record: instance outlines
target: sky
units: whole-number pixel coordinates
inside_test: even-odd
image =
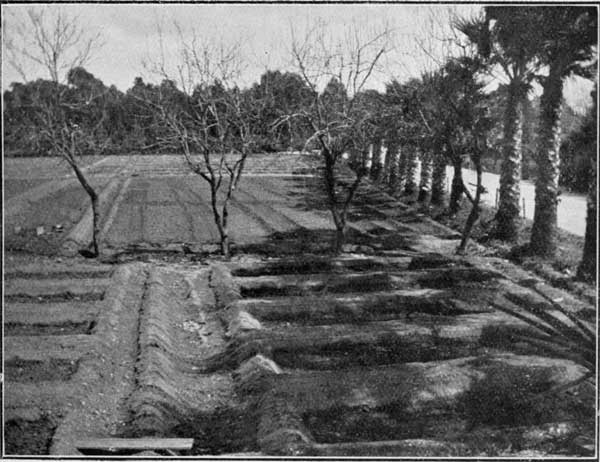
[[[167,60],[178,55],[180,44],[174,25],[176,21],[187,36],[195,29],[200,36],[221,38],[226,42],[240,41],[247,61],[241,80],[244,86],[258,80],[264,69],[290,69],[291,27],[301,32],[308,25],[319,19],[326,21],[333,34],[341,33],[345,26],[353,21],[369,27],[378,27],[386,23],[395,31],[394,51],[385,57],[385,72],[373,77],[370,86],[379,90],[392,78],[402,81],[412,77],[418,77],[423,70],[433,68],[436,61],[442,61],[444,52],[439,38],[445,34],[450,15],[473,16],[482,8],[477,5],[367,4],[183,4],[95,4],[47,5],[25,4],[2,5],[3,31],[9,37],[18,21],[27,20],[27,9],[43,9],[46,18],[51,18],[60,7],[68,16],[77,16],[79,24],[90,34],[100,33],[104,44],[84,67],[107,85],[114,85],[123,91],[132,86],[135,76],[142,76],[147,81],[158,81],[159,77],[144,67],[143,62],[160,62],[158,25],[163,29],[163,49]],[[582,82],[567,82],[566,96],[572,106],[586,106],[591,86]],[[2,76],[4,89],[13,81],[21,81],[19,74],[3,59]],[[28,80],[49,76],[40,66],[31,66],[27,73]]]

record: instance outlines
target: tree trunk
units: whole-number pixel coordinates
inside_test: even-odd
[[[415,175],[418,163],[417,153],[415,148],[412,146],[407,146],[404,152],[406,156],[405,173],[405,180],[404,191],[406,195],[412,195],[416,191],[417,185],[415,179]]]
[[[336,194],[335,161],[334,163],[334,154],[324,148],[321,150],[325,163],[325,168],[324,170],[326,190],[328,198],[329,206],[334,222],[336,229],[335,240],[333,246],[334,252],[339,255],[345,242],[346,226],[345,217],[340,214],[339,206]],[[367,163],[369,160],[367,157]]]
[[[398,162],[398,175],[396,181],[396,188],[395,190],[396,194],[401,194],[405,186],[406,181],[407,167],[407,149],[399,145],[398,150],[397,156]]]
[[[586,227],[584,246],[582,260],[577,271],[577,277],[583,280],[595,283],[597,275],[597,170],[597,160],[595,151],[588,157],[588,163],[591,174],[591,179],[588,192]],[[592,96],[594,104],[592,108],[594,114],[597,114],[597,83],[592,92]]]
[[[388,186],[390,194],[394,195],[398,192],[399,188],[400,178],[400,160],[401,154],[399,145],[395,144],[389,144],[387,155],[387,159],[389,159],[389,165]]]
[[[453,160],[453,177],[451,185],[451,190],[449,207],[449,211],[450,215],[455,215],[460,209],[461,200],[464,192],[463,186],[464,187],[462,175],[462,160],[461,158]]]
[[[420,176],[418,200],[420,202],[426,202],[430,196],[433,165],[431,152],[425,152],[421,151],[421,165]]]
[[[91,198],[93,218],[92,243],[94,255],[97,256],[99,255],[99,247],[98,243],[99,229],[99,210],[98,197],[95,193]]]
[[[597,200],[596,196],[597,192],[597,181],[596,174],[597,168],[595,158],[592,167],[593,174],[588,196],[586,225],[585,238],[582,260],[577,271],[577,277],[583,280],[592,282],[596,281],[597,271]]]
[[[334,246],[334,250],[335,254],[340,254],[345,243],[346,237],[346,228],[345,223],[341,224],[336,224],[336,232]]]
[[[529,164],[532,157],[534,142],[534,122],[535,116],[533,110],[531,101],[525,96],[522,100],[521,108],[522,107],[521,113],[522,121],[522,143],[521,176],[523,180],[529,179],[531,175]]]
[[[549,75],[544,82],[540,105],[540,126],[536,157],[538,169],[538,174],[536,180],[534,221],[532,229],[530,247],[534,254],[546,258],[554,257],[557,249],[557,215],[560,136],[560,108],[562,96],[563,83],[560,65],[551,64]]]
[[[99,212],[98,195],[94,189],[87,180],[74,159],[72,158],[67,158],[68,163],[70,164],[75,173],[78,180],[88,195],[91,201],[93,217],[92,240],[93,256],[96,257],[99,255],[99,247],[98,243],[99,229]]]
[[[221,216],[218,209],[217,199],[218,191],[216,188],[215,178],[209,182],[211,187],[211,206],[213,213],[214,222],[217,227],[220,239],[221,254],[228,258],[230,254],[227,224],[227,218]],[[225,204],[223,208],[225,215],[227,212],[227,208]]]
[[[386,140],[385,142],[385,146],[384,161],[383,166],[382,181],[385,185],[389,186],[389,181],[391,173],[393,161],[393,156],[390,150],[394,149],[392,143]]]
[[[381,140],[378,140],[373,143],[372,159],[372,164],[370,173],[373,181],[378,182],[382,179],[383,162],[383,153],[382,144]]]
[[[520,111],[520,92],[516,83],[510,83],[509,88],[509,94],[504,117],[503,140],[503,158],[500,176],[499,204],[495,219],[496,219],[495,237],[507,241],[516,241],[519,229],[518,223],[520,210],[520,184],[522,141],[522,129]]]
[[[225,258],[229,258],[230,256],[230,246],[229,239],[227,234],[224,234],[221,239],[221,250],[222,254]]]
[[[222,207],[221,234],[221,250],[224,257],[229,258],[230,256],[230,245],[228,233],[228,199],[226,199]]]
[[[364,156],[362,152],[356,149],[351,149],[350,153],[349,164],[352,170],[357,171],[360,169],[364,168],[364,160],[363,158]]]
[[[481,155],[479,152],[474,160],[476,169],[477,181],[476,191],[473,203],[463,231],[461,241],[457,250],[457,254],[462,255],[465,253],[467,244],[473,227],[478,219],[481,211],[480,206],[481,194],[483,189],[482,186],[482,178]]]
[[[373,146],[371,145],[365,154],[364,159],[364,165],[368,173],[369,174],[370,174],[372,169],[373,163]]]
[[[445,202],[446,178],[446,158],[442,152],[436,152],[433,164],[431,195],[431,204],[438,206],[443,206]]]

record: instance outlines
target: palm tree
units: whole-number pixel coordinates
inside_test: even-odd
[[[501,71],[503,79],[509,82],[505,85],[506,101],[503,125],[502,155],[503,159],[500,177],[500,189],[498,210],[496,216],[496,237],[503,240],[514,241],[518,235],[521,163],[522,151],[521,105],[528,91],[535,72],[538,68],[536,36],[532,27],[532,14],[536,7],[490,6],[485,8],[485,18],[459,22],[457,26],[477,47],[480,55],[487,60],[491,72]]]
[[[390,190],[394,193],[402,193],[410,196],[416,191],[417,187],[415,176],[418,164],[417,149],[417,141],[421,123],[420,119],[416,121],[415,108],[419,105],[420,99],[421,83],[419,79],[414,78],[402,84],[395,80],[386,84],[385,102],[387,107],[384,119],[389,129],[386,135],[390,140],[390,145],[392,149],[388,149],[388,156],[395,156],[390,160],[392,167],[390,178]]]
[[[557,247],[557,218],[560,130],[559,122],[564,80],[571,74],[588,75],[590,70],[581,64],[593,58],[597,45],[597,11],[594,7],[562,6],[558,7],[537,7],[537,30],[542,40],[543,46],[539,54],[542,61],[548,68],[548,75],[540,79],[543,89],[540,106],[539,134],[536,151],[537,171],[534,220],[531,237],[530,248],[535,255],[546,257],[554,257]]]

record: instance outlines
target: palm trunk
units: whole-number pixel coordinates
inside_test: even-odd
[[[382,176],[383,162],[383,153],[381,140],[377,140],[373,145],[372,163],[371,170],[371,178],[376,182],[380,181]]]
[[[389,165],[388,186],[390,194],[394,195],[398,192],[399,188],[400,172],[400,147],[396,144],[392,144],[388,147],[387,158],[389,161]]]
[[[350,152],[349,164],[352,170],[357,171],[360,169],[364,168],[364,163],[363,156],[362,152],[356,149],[352,149]]]
[[[522,129],[520,113],[520,104],[519,90],[516,83],[510,83],[509,92],[504,121],[503,146],[503,159],[500,176],[499,204],[496,216],[496,224],[495,237],[507,241],[516,241],[519,229],[518,223],[520,210],[520,185],[522,138]]]
[[[418,202],[426,202],[430,196],[433,165],[431,153],[429,152],[426,153],[422,151],[421,158],[421,166],[419,187]]]
[[[412,195],[416,191],[417,185],[415,179],[415,175],[418,163],[417,153],[415,148],[412,146],[407,146],[407,148],[404,152],[406,156],[405,177],[404,193],[407,195]]]
[[[536,158],[538,166],[538,175],[536,180],[534,221],[532,229],[530,248],[535,255],[547,258],[555,256],[557,247],[557,215],[558,191],[560,132],[560,108],[562,96],[563,82],[560,65],[551,65],[549,75],[544,82],[540,105],[540,127]]]
[[[585,238],[582,260],[577,271],[577,275],[580,279],[592,282],[596,281],[597,271],[597,201],[596,197],[597,191],[596,167],[594,158],[592,170],[593,174],[588,196],[586,225]]]
[[[530,179],[531,174],[529,166],[533,150],[534,136],[534,114],[531,101],[525,96],[522,100],[521,110],[522,124],[522,144],[521,177],[524,180]]]
[[[386,140],[385,143],[385,153],[383,154],[384,160],[383,164],[382,181],[385,185],[389,186],[389,181],[391,173],[393,160],[393,155],[391,154],[391,150],[394,146],[391,146],[390,142]]]
[[[398,150],[398,176],[396,182],[396,194],[401,194],[404,189],[406,183],[408,152],[409,151],[405,148],[399,145]]]
[[[591,179],[588,191],[587,213],[585,237],[582,261],[578,268],[577,275],[580,279],[592,282],[596,281],[597,273],[597,177],[597,160],[594,153],[588,157],[588,161],[591,173]],[[596,85],[592,93],[594,104],[592,109],[595,114],[597,111],[597,92]]]
[[[445,201],[446,177],[446,158],[442,152],[436,152],[433,164],[433,166],[431,196],[431,204],[438,206],[444,205]]]
[[[368,173],[370,175],[371,171],[373,164],[373,148],[371,145],[364,155],[364,166]]]
[[[450,215],[455,215],[460,209],[461,200],[464,192],[463,186],[462,169],[462,159],[458,158],[453,160],[453,177],[451,185],[450,201],[449,206],[449,211]]]

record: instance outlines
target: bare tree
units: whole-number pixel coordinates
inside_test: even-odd
[[[89,32],[89,28],[82,25],[79,17],[69,15],[61,7],[28,7],[25,18],[20,18],[13,12],[10,21],[3,23],[6,60],[9,65],[15,69],[24,81],[28,81],[28,75],[32,67],[41,67],[47,71],[52,81],[64,83],[66,79],[66,75],[71,69],[84,66],[102,45],[102,37],[100,33]]]
[[[229,223],[228,205],[241,178],[247,156],[253,147],[255,136],[254,103],[248,94],[241,91],[236,83],[240,76],[243,63],[240,42],[229,43],[224,40],[210,40],[200,36],[193,30],[189,36],[176,24],[174,25],[181,45],[174,68],[169,68],[165,58],[161,28],[158,32],[162,54],[159,62],[145,63],[147,69],[163,78],[157,97],[145,99],[158,113],[167,133],[161,141],[168,146],[177,146],[181,151],[189,168],[209,184],[211,196],[211,205],[214,221],[219,233],[221,252],[227,258],[230,254]]]
[[[79,17],[69,15],[61,9],[39,8],[28,8],[26,19],[21,20],[14,15],[9,25],[3,21],[4,50],[8,62],[19,74],[23,80],[27,82],[27,72],[31,65],[41,67],[48,71],[51,81],[39,80],[31,84],[35,87],[28,109],[40,129],[39,137],[49,145],[50,153],[61,156],[69,164],[78,180],[90,198],[93,212],[92,250],[84,249],[81,254],[94,257],[99,255],[98,240],[99,214],[98,195],[80,167],[80,157],[85,153],[100,154],[103,150],[104,143],[96,135],[101,123],[89,119],[91,104],[103,98],[106,88],[81,66],[89,61],[93,54],[101,45],[101,34],[88,32],[87,28],[80,25]],[[83,75],[90,85],[70,88],[61,83],[80,79]],[[76,123],[84,119],[85,123]]]
[[[87,249],[80,250],[81,254],[88,257],[95,257],[99,255],[98,237],[99,233],[99,196],[81,166],[81,157],[85,155],[99,155],[104,151],[109,140],[103,133],[103,112],[102,107],[106,102],[107,88],[98,80],[81,68],[77,68],[70,71],[68,75],[69,86],[41,79],[27,84],[28,89],[20,103],[21,108],[37,129],[36,135],[39,139],[39,144],[48,148],[48,154],[59,156],[68,163],[80,184],[90,198],[93,218],[92,241]]]
[[[344,183],[335,171],[344,153],[350,151],[361,153],[365,158],[376,129],[374,122],[376,114],[371,110],[365,90],[375,74],[379,72],[382,59],[390,50],[392,30],[386,25],[375,28],[368,28],[355,22],[347,26],[340,35],[335,35],[325,22],[318,20],[301,35],[292,26],[291,33],[291,54],[294,66],[315,95],[311,107],[299,113],[291,114],[282,119],[300,117],[311,127],[312,133],[306,143],[317,143],[325,164],[325,184],[329,207],[336,229],[334,248],[335,253],[341,252],[346,236],[346,220],[348,209],[361,182],[367,173],[365,162],[361,162],[353,180]]]

